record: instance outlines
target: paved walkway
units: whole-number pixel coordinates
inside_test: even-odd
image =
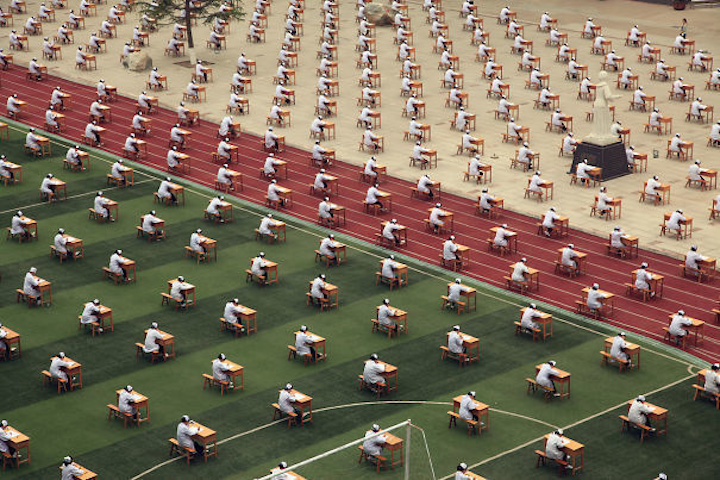
[[[570,46],[578,49],[578,62],[590,65],[590,75],[596,79],[601,58],[589,54],[590,41],[578,38],[585,17],[593,16],[617,51],[639,75],[647,93],[656,96],[662,112],[674,118],[674,131],[695,142],[695,158],[701,158],[705,167],[718,168],[717,151],[704,146],[710,126],[685,123],[688,104],[667,101],[668,84],[649,80],[650,66],[636,64],[637,49],[623,46],[625,35],[636,22],[654,44],[661,46],[666,62],[677,67],[686,82],[695,84],[705,104],[720,106],[720,93],[702,91],[708,74],[686,72],[687,58],[668,54],[682,17],[689,18],[689,38],[696,39],[698,48],[712,49],[718,29],[711,10],[676,12],[669,7],[622,0],[564,2],[531,0],[515,5],[521,22],[536,22],[545,8],[559,20],[559,30],[568,33]],[[631,175],[607,183],[610,195],[624,197],[622,220],[617,221],[629,232],[641,236],[641,246],[682,255],[692,242],[700,245],[702,253],[720,256],[720,245],[712,235],[718,227],[707,221],[707,208],[718,191],[702,192],[683,188],[689,164],[663,158],[667,137],[642,133],[642,125],[647,122],[647,114],[627,111],[632,92],[621,91],[622,98],[617,101],[617,117],[632,130],[632,145],[651,156],[647,173]],[[556,157],[562,135],[543,132],[550,113],[531,109],[537,93],[523,88],[527,74],[515,71],[519,57],[509,54],[511,41],[504,38],[504,28],[494,22],[503,3],[493,0],[482,2],[485,25],[511,88],[511,101],[521,105],[519,123],[531,127],[531,148],[542,153],[543,178],[556,181],[555,197],[551,204],[570,219],[573,226],[604,236],[614,225],[587,214],[595,191],[569,185],[566,173],[570,159]],[[208,102],[199,105],[203,119],[220,121],[229,96],[228,84],[240,51],[258,62],[258,75],[253,77],[254,92],[248,95],[252,114],[239,118],[245,130],[262,134],[274,89],[271,81],[283,33],[285,4],[277,0],[273,5],[265,44],[246,44],[247,22],[233,23],[228,38],[228,49],[215,54],[204,48],[209,29],[201,25],[194,30],[199,58],[213,63],[215,83],[208,85]],[[527,174],[507,168],[515,147],[500,143],[500,134],[506,130],[503,122],[492,119],[496,101],[484,98],[487,82],[481,79],[481,64],[474,63],[475,47],[470,46],[470,33],[464,31],[455,6],[445,1],[446,18],[470,96],[469,111],[478,115],[477,135],[485,139],[486,160],[495,166],[491,191],[505,198],[506,208],[538,215],[550,206],[522,198]],[[439,56],[432,53],[433,41],[418,2],[410,1],[410,10],[418,63],[422,64],[428,116],[424,122],[432,124],[432,142],[428,145],[440,153],[439,168],[429,172],[434,179],[443,181],[443,189],[473,198],[481,188],[461,181],[468,159],[454,155],[461,134],[448,128],[454,111],[443,106],[446,91],[439,87],[442,72],[436,69]],[[381,80],[383,126],[379,132],[386,137],[386,152],[379,157],[393,175],[412,180],[421,174],[406,164],[413,144],[402,141],[402,131],[407,129],[408,120],[400,116],[404,100],[398,94],[400,86],[399,65],[395,60],[394,31],[388,27],[376,29]],[[356,148],[362,132],[354,125],[360,109],[354,104],[361,88],[357,86],[355,6],[349,1],[340,8],[341,25],[339,50],[341,95],[338,99],[337,140],[327,142],[343,160],[360,165],[368,156]],[[310,147],[308,132],[315,104],[317,38],[321,32],[320,3],[306,4],[303,35],[297,74],[297,105],[291,107],[293,126],[284,132],[290,144]],[[143,87],[148,74],[125,71],[118,60],[124,41],[129,40],[137,14],[128,14],[129,23],[118,27],[119,39],[108,40],[108,53],[98,55],[98,72],[80,72],[73,68],[75,46],[63,46],[64,60],[46,62],[52,74],[93,85],[99,77],[119,87],[121,93],[135,97]],[[526,25],[526,38],[535,42],[535,54],[542,57],[542,71],[551,75],[551,89],[560,94],[562,111],[575,117],[575,136],[581,138],[591,131],[591,124],[584,121],[591,104],[576,100],[577,84],[564,79],[564,65],[554,63],[555,49],[544,45],[547,34],[536,31],[534,25]],[[162,104],[177,106],[192,71],[176,63],[180,60],[161,55],[172,29],[165,27],[152,35],[148,50],[160,72],[168,76],[171,89],[159,94]],[[657,236],[663,212],[679,207],[696,219],[693,240],[679,241]],[[672,205],[664,207],[638,204],[636,192],[653,173],[672,186]],[[87,29],[75,32],[76,43],[85,42],[110,7],[103,5],[98,8],[100,16],[87,19]],[[33,56],[41,57],[42,37],[30,37],[30,53],[15,53],[16,64],[24,64]],[[68,9],[57,11],[58,22],[45,24],[45,35],[52,36],[67,15]],[[28,15],[15,15],[15,28],[20,31]],[[0,45],[7,45],[8,28],[0,30]],[[36,14],[40,2],[28,2],[29,13]],[[661,152],[658,159],[651,158],[653,149]]]

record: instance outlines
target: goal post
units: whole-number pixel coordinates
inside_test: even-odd
[[[417,480],[436,480],[431,458],[424,431],[409,419],[386,428],[368,437],[363,436],[342,445],[323,452],[315,456],[290,465],[285,470],[310,479],[335,478],[340,478],[344,477],[358,479],[375,477],[375,466],[370,466],[358,460],[359,455],[355,447],[362,444],[369,438],[389,433],[402,440],[402,448],[391,452],[387,449],[382,453],[390,464],[393,453],[395,459],[392,479]],[[272,480],[280,472],[276,472],[254,479],[257,480]],[[388,464],[385,469],[391,469]]]

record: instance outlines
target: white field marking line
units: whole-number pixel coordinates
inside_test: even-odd
[[[606,334],[585,326],[574,323],[569,320],[565,320],[558,317],[558,321],[606,338]],[[488,292],[480,291],[479,293],[484,296],[516,307],[522,307],[523,304],[514,302],[508,299],[497,296]],[[431,272],[425,271],[411,265],[408,265],[409,269],[417,273],[442,281],[447,280],[442,277]],[[686,361],[652,349],[644,347],[644,350],[657,355],[677,362],[686,365]],[[385,257],[376,254],[366,249],[353,245],[348,245],[349,249],[380,259]],[[311,231],[303,227],[286,222],[293,229],[309,235],[316,235],[318,232]],[[238,205],[239,210],[261,218],[266,215],[257,213],[242,206]],[[208,195],[192,188],[186,188],[186,190],[199,196],[208,199],[214,196]],[[354,236],[347,234],[348,237],[357,240]],[[649,334],[653,333],[640,329],[638,329]],[[563,310],[561,307],[554,307]],[[476,282],[480,280],[472,279]]]
[[[364,406],[403,404],[412,405],[434,405],[447,406],[453,404],[449,402],[427,401],[420,401],[406,400],[404,401],[382,401],[360,402],[331,406],[318,409],[313,411],[313,414],[329,411]],[[265,424],[244,432],[239,433],[224,439],[217,442],[217,445],[221,445],[270,427],[274,425],[285,421],[285,419],[278,419],[278,420]],[[553,429],[559,428],[554,425],[535,418],[512,412],[491,408],[490,410],[494,412],[511,416],[538,423],[549,427]],[[183,458],[184,457],[176,457],[162,462],[131,478],[130,480],[137,480],[154,471],[167,465]]]
[[[469,466],[469,468],[474,468],[488,463],[531,445],[543,439],[545,435],[543,435],[505,451],[499,453],[478,463]],[[627,401],[623,401],[623,402],[570,424],[561,428],[564,430],[577,426],[613,411],[623,406],[627,405]],[[662,391],[675,386],[695,376],[695,374],[691,374],[671,383],[646,393],[644,395],[648,396]],[[453,474],[443,477],[438,480],[449,480],[454,478],[454,472]]]
[[[68,200],[73,199],[95,195],[100,191],[107,192],[105,191],[119,190],[119,187],[110,187],[108,188],[104,188],[100,190],[94,190],[78,194],[72,195],[67,197]],[[10,213],[18,211],[35,207],[43,206],[49,204],[46,202],[41,202],[39,203],[31,204],[18,207],[11,209],[0,211],[0,214]],[[154,179],[141,180],[143,181],[134,182],[133,185],[147,183],[153,181]]]

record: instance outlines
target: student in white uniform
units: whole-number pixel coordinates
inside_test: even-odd
[[[588,292],[587,301],[587,305],[589,309],[593,310],[597,310],[601,308],[604,304],[604,300],[606,297],[605,293],[600,291],[598,283],[594,283],[591,288]]]
[[[704,386],[705,390],[711,393],[720,393],[720,364],[715,363],[706,371],[705,378],[705,382]]]
[[[37,304],[40,305],[41,301],[40,297],[41,293],[38,287],[39,283],[36,277],[37,269],[36,267],[31,267],[24,277],[23,291],[25,294],[30,295],[37,297]]]
[[[69,379],[68,374],[61,369],[68,368],[76,364],[70,361],[65,361],[65,352],[59,352],[57,356],[56,356],[51,360],[51,364],[49,370],[50,373],[53,377],[67,382]]]
[[[581,184],[589,183],[590,177],[589,172],[593,170],[598,167],[589,164],[587,159],[583,159],[583,161],[578,163],[576,167],[576,177],[581,180]]]
[[[570,441],[562,436],[564,433],[562,429],[558,429],[549,435],[546,444],[545,451],[546,457],[556,460],[563,460],[569,463],[570,456],[564,453],[563,449]],[[573,467],[570,463],[564,468],[568,469],[572,469]]]
[[[434,199],[434,193],[432,189],[434,185],[434,183],[430,178],[429,174],[424,174],[419,180],[417,184],[418,193],[419,192],[425,195],[430,199]]]
[[[109,217],[109,211],[106,206],[109,204],[109,200],[105,198],[103,192],[99,191],[96,195],[94,202],[94,208],[95,214],[100,216],[106,219],[110,219],[111,222],[115,220]]]
[[[0,358],[8,360],[10,359],[10,351],[7,342],[6,343],[7,331],[2,328],[2,324],[0,321]],[[2,452],[2,445],[0,445],[0,452]],[[0,441],[2,441],[2,438],[0,438]],[[1,431],[0,434],[1,436]]]
[[[204,238],[202,235],[202,229],[198,229],[191,234],[190,241],[190,246],[192,250],[201,254],[204,255],[208,252],[203,245]]]
[[[17,453],[16,449],[11,446],[9,442],[12,438],[11,431],[8,427],[8,423],[5,419],[0,422],[0,453],[5,453],[9,454],[12,458],[17,458]]]
[[[454,282],[448,288],[448,298],[451,302],[451,306],[455,304],[460,301],[460,298],[463,292],[467,292],[471,289],[461,284],[461,279],[456,278]]]
[[[683,209],[678,209],[672,213],[667,223],[667,229],[672,230],[681,230],[681,223],[686,221],[686,217],[683,214]]]
[[[292,384],[289,383],[285,385],[284,389],[280,391],[278,399],[278,404],[281,411],[287,414],[290,413],[294,413],[299,415],[302,412],[292,404],[296,401],[296,397],[291,392],[293,388]]]
[[[571,268],[578,273],[577,263],[575,259],[578,257],[578,253],[574,249],[574,244],[569,244],[562,250],[561,261],[562,265]]]
[[[216,219],[221,223],[225,222],[224,217],[223,219],[219,207],[225,204],[224,195],[218,195],[210,201],[206,209],[208,214],[211,218]]]
[[[531,181],[528,187],[528,190],[534,192],[542,192],[541,186],[545,184],[545,181],[541,177],[541,171],[537,170],[531,178]]]
[[[85,325],[99,322],[100,306],[100,299],[95,299],[91,302],[87,302],[84,306],[83,311],[81,317],[81,323]],[[102,333],[103,329],[99,328],[100,332]]]
[[[608,204],[613,201],[613,197],[607,196],[607,187],[602,186],[600,189],[599,193],[597,197],[598,198],[597,203],[597,207],[600,216],[606,215],[610,212],[611,208]]]
[[[396,271],[397,263],[395,260],[395,256],[391,254],[387,258],[382,261],[382,265],[381,272],[382,276],[389,279],[394,279],[398,278]]]
[[[467,474],[469,472],[468,467],[465,463],[460,463],[457,468],[457,470],[454,477],[454,480],[471,480],[476,477],[472,477]]]
[[[183,415],[180,422],[177,427],[176,438],[181,447],[188,449],[192,452],[195,457],[202,457],[205,448],[199,443],[194,441],[192,437],[198,433],[201,428],[196,425],[194,421],[192,421],[188,415]]]
[[[302,325],[298,333],[295,338],[295,346],[297,354],[301,356],[307,355],[311,355],[314,360],[316,357],[316,351],[314,347],[314,343],[313,336],[307,333],[308,329],[306,325]]]
[[[385,364],[380,362],[377,353],[370,354],[369,360],[365,361],[363,373],[363,378],[364,382],[372,386],[384,387],[386,383],[384,378],[381,374],[385,371]]]
[[[676,341],[678,345],[682,342],[682,337],[686,336],[688,332],[684,327],[692,325],[692,321],[685,316],[684,310],[679,310],[673,317],[670,324],[669,329],[669,333],[674,336],[677,337]]]
[[[330,234],[321,241],[319,248],[319,252],[330,259],[330,265],[338,265],[338,260],[335,251],[338,245],[334,238],[334,234]],[[327,202],[327,196],[326,199]]]
[[[251,271],[253,275],[257,276],[264,281],[266,280],[267,273],[265,269],[268,264],[264,259],[265,255],[265,252],[260,252],[257,257],[252,259]]]
[[[19,235],[26,240],[31,238],[31,235],[29,231],[26,227],[31,221],[24,219],[23,211],[17,211],[13,217],[11,221],[11,235]]]
[[[386,327],[393,330],[397,333],[398,327],[396,322],[391,318],[396,316],[395,310],[390,306],[390,299],[385,298],[382,305],[379,306],[377,314],[378,320],[379,325]]]
[[[656,197],[659,201],[661,194],[656,190],[661,186],[658,175],[654,175],[651,179],[647,180],[644,192],[648,195]]]
[[[136,394],[133,393],[133,388],[131,385],[127,385],[126,387],[121,390],[118,399],[118,408],[121,413],[131,414],[136,421],[139,415],[138,409],[135,405]]]
[[[509,242],[508,239],[510,237],[507,224],[503,224],[496,230],[496,234],[493,240],[493,244],[499,247],[507,247]]]
[[[240,333],[243,333],[245,329],[242,325],[241,320],[241,315],[244,311],[242,307],[239,302],[239,298],[235,298],[231,301],[227,302],[224,308],[223,314],[223,318],[231,325],[231,328],[239,330]]]
[[[157,191],[158,197],[161,199],[170,198],[172,204],[177,204],[177,199],[171,189],[172,187],[172,181],[171,177],[166,177],[161,183]]]
[[[61,467],[61,480],[75,480],[83,475],[86,471],[74,465],[72,457],[66,456],[63,460],[63,464]]]
[[[610,355],[615,358],[628,362],[628,367],[630,367],[631,357],[627,354],[625,350],[628,346],[625,340],[626,334],[623,332],[619,332],[617,336],[613,340],[610,351]]]
[[[569,132],[563,140],[563,145],[562,149],[564,154],[574,154],[575,150],[578,143],[574,138],[573,132]]]
[[[543,219],[542,226],[546,236],[551,237],[553,233],[555,226],[555,222],[561,218],[557,215],[555,207],[551,207],[545,214]]]
[[[226,358],[225,354],[220,353],[216,359],[212,361],[212,365],[213,379],[221,381],[228,382],[230,389],[234,386],[231,381],[231,378],[228,374],[231,368],[229,364],[225,362]]]
[[[385,207],[379,198],[380,196],[380,192],[378,188],[380,184],[376,183],[374,185],[368,188],[366,195],[365,201],[367,205],[378,205],[382,211]]]
[[[123,276],[124,281],[128,281],[127,272],[123,266],[126,262],[126,259],[122,255],[122,250],[119,249],[114,251],[110,258],[109,263],[109,270],[113,273]]]
[[[73,258],[73,252],[68,250],[67,247],[68,240],[65,236],[65,230],[62,228],[60,228],[54,238],[54,246],[57,253],[61,256],[66,256],[69,258]]]
[[[456,236],[452,235],[443,243],[443,259],[448,261],[452,261],[459,260],[457,253],[458,247],[454,241]]]
[[[144,232],[151,234],[157,233],[157,229],[155,225],[162,222],[156,215],[156,212],[157,211],[153,210],[143,217],[142,224],[142,228]]]
[[[709,171],[700,167],[702,161],[698,160],[695,160],[693,165],[690,166],[688,174],[690,180],[693,181],[700,182],[704,185],[706,182],[702,175]]]
[[[396,245],[400,245],[401,241],[400,237],[393,232],[402,228],[402,227],[397,224],[397,219],[393,219],[383,227],[382,233],[383,237],[389,240],[394,241]]]
[[[178,276],[177,279],[171,282],[170,294],[172,298],[176,300],[181,301],[181,306],[184,307],[187,305],[187,290],[192,288],[185,281],[184,276]]]
[[[526,264],[527,262],[527,258],[523,257],[520,262],[517,262],[514,267],[511,276],[511,281],[521,284],[526,285],[528,280],[529,270]]]
[[[561,395],[557,391],[554,383],[552,379],[552,375],[558,375],[559,371],[555,369],[556,362],[551,360],[552,361],[542,364],[538,373],[535,380],[540,385],[547,388],[551,389],[554,397],[558,397]]]
[[[144,342],[143,351],[146,353],[158,353],[167,359],[168,355],[165,351],[164,346],[159,344],[158,341],[163,339],[163,335],[158,331],[158,322],[152,322],[146,333]]]
[[[706,257],[698,253],[698,249],[697,245],[692,245],[686,255],[685,268],[698,272],[700,267],[699,262],[707,260],[708,257]]]
[[[653,297],[655,296],[655,292],[650,290],[650,282],[654,277],[651,273],[647,271],[648,263],[644,262],[640,266],[636,274],[635,288],[642,290],[650,291],[650,296]]]
[[[311,286],[311,294],[314,299],[327,299],[327,295],[325,292],[325,282],[326,276],[323,274],[321,274],[314,279],[313,280]]]
[[[539,328],[538,324],[534,322],[534,319],[539,318],[543,315],[541,312],[537,310],[535,303],[529,303],[521,317],[521,325],[526,331],[535,330]]]
[[[387,440],[386,435],[378,434],[380,431],[379,425],[373,424],[371,430],[368,430],[365,434],[365,440],[362,445],[364,453],[371,457],[381,456]]]
[[[643,395],[639,395],[631,405],[628,412],[628,419],[633,423],[640,425],[644,425],[651,426],[647,415],[653,412],[656,408],[652,407],[648,407],[645,403],[645,398]],[[655,432],[655,428],[651,428],[651,432]]]
[[[50,199],[53,194],[54,196],[56,185],[53,174],[49,173],[43,180],[40,187],[42,193],[45,199]]]
[[[446,216],[446,212],[441,209],[441,203],[436,203],[434,207],[430,212],[429,221],[431,225],[436,232],[445,225],[445,221],[440,218]]]
[[[467,420],[473,420],[478,421],[479,417],[476,415],[475,410],[479,405],[475,400],[476,395],[476,391],[470,391],[462,397],[459,408],[458,413],[462,419]],[[481,426],[485,424],[482,422]]]

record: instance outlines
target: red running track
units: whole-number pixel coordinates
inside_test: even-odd
[[[588,273],[572,279],[554,273],[555,252],[569,241],[550,239],[536,234],[537,219],[506,211],[499,223],[473,215],[476,206],[470,199],[448,194],[442,194],[443,208],[455,213],[455,234],[457,242],[471,247],[471,264],[463,273],[492,285],[502,287],[511,264],[526,256],[529,266],[540,270],[541,290],[530,295],[561,308],[573,310],[583,288],[597,281],[603,289],[615,293],[615,315],[606,323],[656,339],[662,339],[662,327],[667,325],[667,315],[681,308],[690,316],[706,321],[705,342],[697,347],[689,342],[688,352],[708,361],[716,361],[720,350],[720,331],[711,312],[720,291],[716,286],[699,283],[679,276],[678,259],[642,250],[638,259],[623,260],[605,255],[606,239],[571,229],[569,238],[578,250],[589,253]],[[347,226],[337,230],[372,243],[382,221],[395,218],[410,229],[409,246],[402,252],[424,261],[436,264],[444,239],[424,231],[424,222],[430,202],[409,199],[410,183],[390,176],[380,188],[393,194],[393,212],[376,218],[362,212],[362,205],[368,185],[359,182],[359,167],[337,161],[330,172],[339,177],[342,194],[339,203],[347,208]],[[53,88],[58,85],[72,95],[72,105],[66,113],[66,123],[63,136],[79,142],[88,118],[89,105],[95,98],[94,88],[51,77],[28,88],[24,69],[13,67],[3,77],[3,93],[7,95],[17,92],[28,104],[20,116],[20,121],[43,129],[45,112]],[[313,181],[316,170],[308,165],[309,152],[288,147],[279,157],[289,162],[289,179],[279,179],[280,184],[293,190],[294,204],[288,213],[311,222],[316,221],[319,198],[310,195],[308,185]],[[244,133],[235,143],[243,154],[239,165],[231,167],[244,173],[244,190],[233,195],[260,205],[265,201],[268,183],[257,175],[265,159],[260,137]],[[192,128],[192,138],[186,152],[192,157],[192,170],[186,179],[213,188],[218,166],[211,161],[211,154],[217,147],[217,125],[202,121]],[[652,271],[665,276],[664,298],[646,302],[624,296],[623,283],[630,281],[631,273],[643,261],[648,262]],[[136,100],[121,96],[112,105],[112,123],[103,138],[103,149],[120,156],[135,110]],[[153,115],[153,133],[148,139],[148,156],[140,162],[164,171],[170,127],[176,122],[176,112],[162,108]],[[488,229],[502,222],[519,233],[519,252],[503,258],[487,252],[485,239],[489,236]]]

